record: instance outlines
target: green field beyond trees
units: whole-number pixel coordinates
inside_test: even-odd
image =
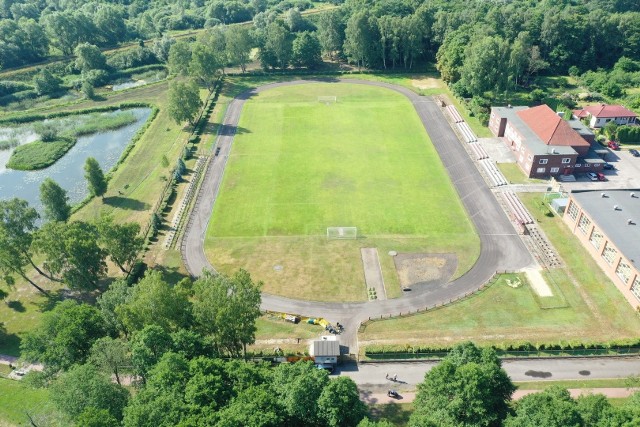
[[[377,247],[389,296],[399,293],[398,281],[389,250],[404,252],[456,252],[459,258],[458,274],[468,270],[479,254],[479,241],[441,162],[412,105],[405,97],[388,89],[341,83],[318,83],[271,89],[257,95],[245,104],[219,196],[207,234],[206,249],[211,263],[225,272],[244,266],[257,278],[265,281],[265,291],[298,297],[322,300],[362,300],[366,297],[360,253],[360,247]],[[360,238],[356,241],[326,241],[327,226],[357,226]],[[337,96],[337,103],[327,105],[318,101],[318,96]],[[280,272],[273,269],[277,264],[283,267]]]

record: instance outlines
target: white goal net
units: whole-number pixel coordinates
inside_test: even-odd
[[[337,103],[337,96],[318,96],[318,102],[322,103],[327,104]]]
[[[348,239],[357,239],[357,227],[327,227],[327,240]]]

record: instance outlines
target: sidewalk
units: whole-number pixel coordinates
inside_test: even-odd
[[[360,399],[365,403],[369,405],[375,404],[404,403],[410,403],[414,401],[416,394],[415,392],[409,392],[401,393],[400,398],[391,398],[385,393],[376,393],[360,392]],[[630,396],[640,390],[640,388],[592,388],[588,389],[568,389],[572,397],[575,398],[581,395],[590,394],[603,394],[609,398],[625,398]],[[512,396],[514,400],[518,400],[525,396],[530,394],[542,392],[544,390],[516,390]]]

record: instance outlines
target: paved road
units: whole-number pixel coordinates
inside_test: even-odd
[[[448,123],[442,112],[431,97],[420,96],[406,88],[385,83],[346,79],[327,79],[332,82],[339,81],[387,88],[405,95],[412,103],[435,147],[480,237],[481,251],[479,258],[469,272],[454,281],[436,286],[417,288],[397,299],[357,303],[326,303],[298,300],[267,294],[262,296],[262,309],[295,313],[311,316],[321,316],[333,322],[338,321],[346,326],[345,333],[341,339],[354,352],[358,343],[356,329],[360,322],[369,318],[405,313],[452,300],[476,290],[497,271],[508,270],[518,270],[532,264],[533,259]],[[183,240],[182,251],[186,266],[191,275],[198,276],[205,269],[214,270],[204,253],[204,242],[207,226],[220,185],[227,160],[244,103],[257,93],[281,86],[305,84],[323,80],[301,81],[268,84],[243,93],[230,102],[217,142],[220,151],[219,156],[210,158],[211,163],[198,195],[197,202],[191,213],[190,223]]]
[[[575,380],[625,378],[634,375],[640,375],[640,357],[634,357],[624,358],[611,357],[603,358],[528,359],[504,360],[503,367],[509,375],[513,381],[568,380]],[[403,392],[413,391],[418,383],[422,382],[426,373],[439,362],[428,362],[372,363],[350,363],[342,365],[337,374],[348,376],[356,382],[363,393],[382,393],[390,388]],[[397,375],[397,383],[386,379],[387,373],[391,376]]]

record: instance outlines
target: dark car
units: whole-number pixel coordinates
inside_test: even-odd
[[[639,151],[635,149],[632,149],[628,151],[635,157],[640,157],[640,153]]]
[[[614,170],[615,168],[615,166],[611,164],[607,163],[606,163],[603,165],[603,169],[608,170]]]

